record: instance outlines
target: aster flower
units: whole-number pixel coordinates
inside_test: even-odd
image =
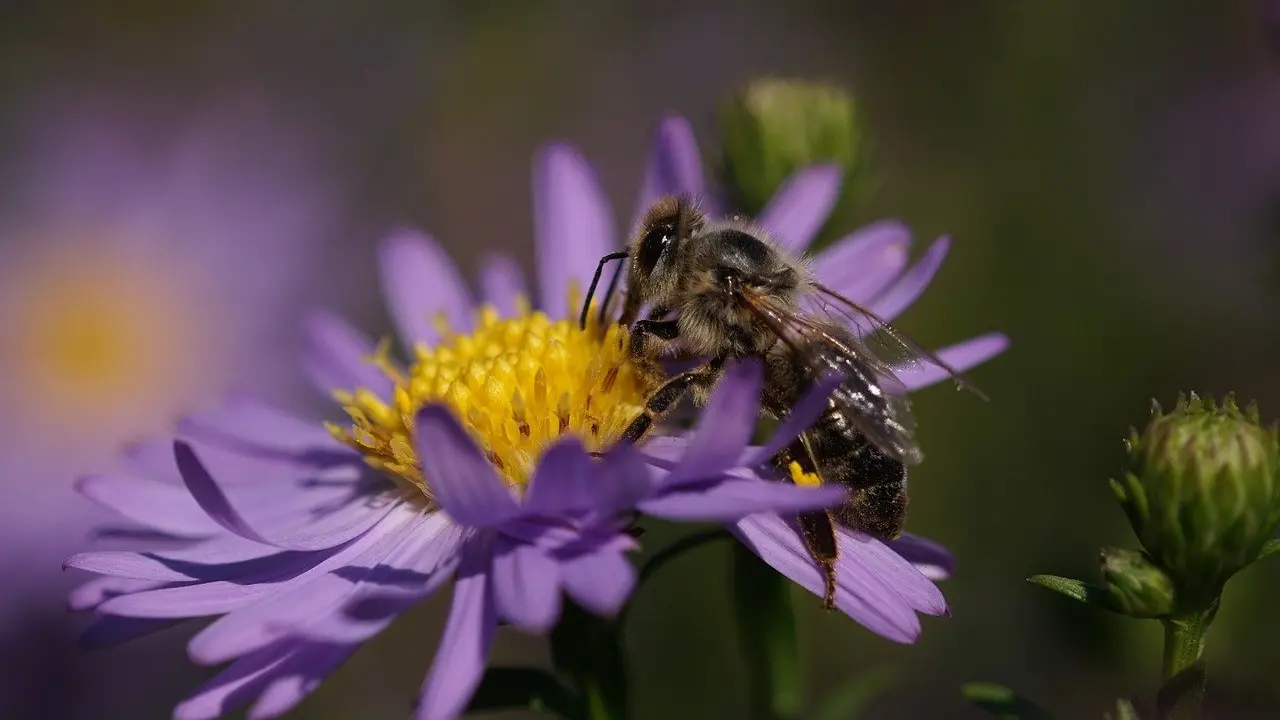
[[[746,437],[698,435],[666,484],[645,465],[635,449],[613,445],[649,389],[627,356],[625,327],[577,326],[574,286],[586,278],[608,237],[607,211],[587,165],[567,146],[555,146],[539,157],[536,193],[543,312],[532,312],[522,299],[520,276],[508,259],[486,264],[480,285],[488,304],[477,311],[455,267],[430,238],[404,230],[381,247],[384,291],[412,363],[403,367],[335,316],[317,315],[309,325],[308,376],[338,399],[350,420],[322,427],[245,398],[182,422],[173,461],[186,491],[163,481],[129,477],[91,478],[82,489],[95,500],[183,543],[146,552],[97,551],[74,556],[67,565],[104,575],[79,590],[72,603],[99,616],[89,633],[98,640],[120,640],[186,617],[219,616],[189,644],[196,662],[232,664],[177,709],[180,718],[209,718],[255,698],[252,717],[276,716],[296,704],[355,649],[409,606],[453,579],[453,598],[444,636],[423,688],[418,714],[421,718],[453,717],[462,711],[480,678],[489,641],[499,620],[527,630],[546,630],[557,618],[562,593],[598,614],[616,613],[634,584],[634,570],[622,554],[633,547],[625,519],[636,508],[665,517],[729,522],[760,511],[790,513],[829,506],[843,495],[837,488],[801,488],[716,469],[739,454]],[[758,397],[759,369],[747,362],[731,370],[714,397],[754,418],[757,411],[727,398]],[[649,188],[660,188],[673,143],[664,135],[650,167]],[[160,457],[150,477],[174,472]],[[821,403],[811,401],[810,421]]]
[[[296,395],[265,348],[285,343],[302,307],[305,284],[321,274],[325,252],[315,241],[333,221],[331,174],[315,172],[315,158],[296,142],[298,124],[267,107],[217,102],[170,122],[157,122],[146,95],[102,97],[78,94],[53,100],[38,96],[14,106],[30,121],[15,127],[17,150],[0,172],[10,175],[0,207],[0,344],[5,350],[4,373],[0,376],[0,570],[6,581],[0,600],[0,645],[16,654],[0,684],[0,704],[19,715],[72,716],[79,695],[95,697],[94,715],[151,712],[115,690],[119,661],[78,653],[63,601],[71,579],[58,571],[58,563],[84,542],[87,527],[108,515],[75,495],[72,478],[109,461],[121,442],[168,427],[176,414],[217,397],[229,385],[255,386],[281,400]],[[166,671],[152,678],[157,685],[190,681]]]

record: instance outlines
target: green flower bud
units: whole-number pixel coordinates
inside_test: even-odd
[[[1180,397],[1175,410],[1166,414],[1155,404],[1151,421],[1142,433],[1132,432],[1128,444],[1132,471],[1111,484],[1148,556],[1173,579],[1182,610],[1201,608],[1218,596],[1227,578],[1258,559],[1280,522],[1280,440],[1275,429],[1260,425],[1256,406],[1242,412],[1230,395],[1220,406],[1191,394],[1188,400]]]
[[[1172,581],[1167,574],[1148,560],[1145,554],[1140,551],[1105,547],[1101,552],[1102,572],[1104,579],[1104,604],[1112,611],[1135,618],[1159,618],[1168,616],[1174,609],[1175,590]]]
[[[835,163],[845,171],[842,193],[832,214],[832,222],[850,220],[847,216],[860,208],[874,189],[868,168],[867,140],[852,95],[835,86],[798,80],[765,78],[753,81],[723,104],[719,115],[723,144],[721,161],[724,182],[737,209],[752,215],[758,214],[781,185],[798,170],[819,163]]]

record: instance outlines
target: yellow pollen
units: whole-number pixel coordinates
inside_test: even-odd
[[[417,346],[413,365],[405,372],[395,367],[388,357],[389,343],[383,342],[371,359],[396,385],[389,403],[366,389],[334,392],[352,421],[350,426],[327,424],[334,437],[363,454],[368,464],[432,497],[429,478],[425,478],[412,441],[414,416],[427,402],[444,402],[454,413],[498,473],[512,486],[524,487],[543,448],[566,433],[579,437],[588,451],[602,451],[615,443],[629,422],[640,413],[650,387],[646,374],[629,358],[627,329],[614,323],[603,328],[593,317],[584,331],[575,319],[555,321],[521,303],[515,317],[503,318],[490,306],[479,310],[475,329],[467,335],[454,332],[439,318],[443,339],[436,347]]]
[[[804,471],[798,462],[792,461],[788,467],[790,477],[793,483],[800,486],[816,487],[821,485],[821,480],[817,474]]]

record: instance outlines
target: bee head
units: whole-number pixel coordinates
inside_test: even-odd
[[[644,303],[669,307],[675,305],[680,284],[680,262],[689,240],[698,234],[705,223],[705,217],[688,198],[670,196],[658,200],[646,213],[629,246],[630,272],[628,304],[636,307]]]

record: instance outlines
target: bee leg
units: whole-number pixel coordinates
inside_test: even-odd
[[[692,389],[700,389],[712,386],[721,374],[724,358],[715,358],[710,362],[698,368],[680,374],[673,377],[649,395],[643,411],[629,424],[620,437],[619,442],[635,443],[644,437],[653,424],[663,417]]]
[[[797,517],[801,538],[811,557],[816,563],[824,581],[823,606],[825,610],[835,609],[836,581],[836,563],[839,551],[833,516],[829,511],[815,511],[802,514]],[[794,462],[799,463],[804,471],[817,474],[811,454],[802,439],[798,437],[772,458],[772,463],[786,481],[791,483],[789,466]]]
[[[677,320],[660,321],[648,319],[643,319],[635,322],[632,326],[630,332],[630,344],[629,348],[632,356],[638,358],[647,358],[656,356],[664,344],[677,338],[679,331]]]
[[[825,610],[835,609],[836,581],[836,562],[838,558],[837,538],[831,516],[822,510],[799,515],[797,519],[801,530],[801,537],[810,554],[817,563],[824,580],[823,606]]]

